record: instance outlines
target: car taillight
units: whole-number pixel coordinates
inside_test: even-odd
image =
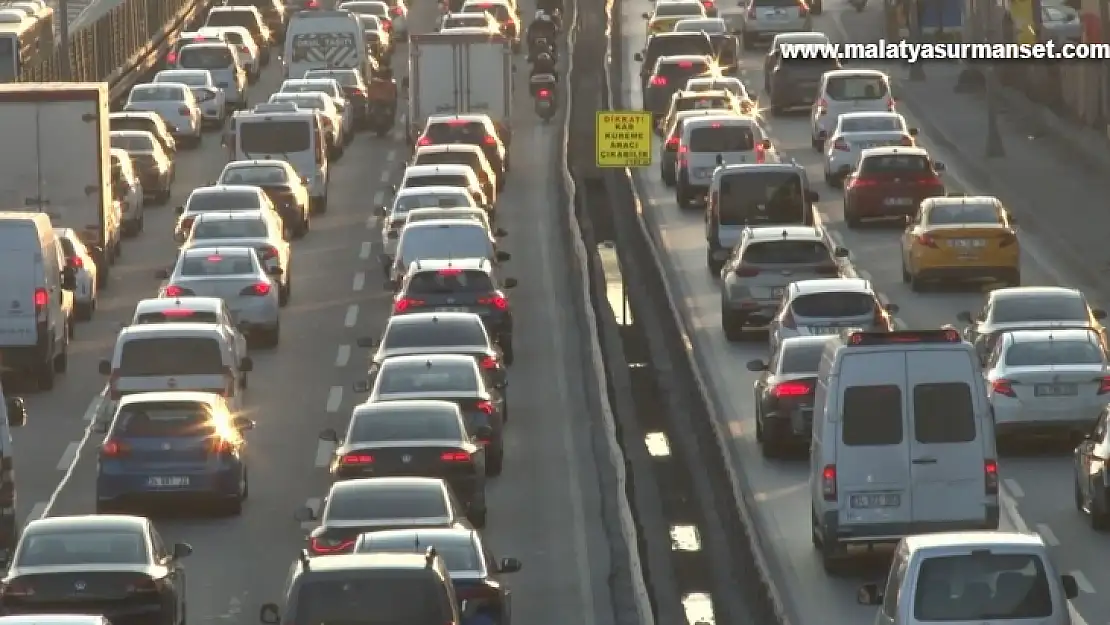
[[[795,319],[793,315],[792,310],[787,309],[782,316],[780,321],[780,325],[784,328],[793,330],[797,328]]]
[[[887,101],[887,105],[888,111],[894,111],[895,109],[896,101],[892,98],[888,98]]]
[[[258,282],[241,290],[239,295],[250,296],[264,296],[269,294],[272,288],[271,284],[264,282]]]
[[[176,53],[171,51],[167,55],[167,62],[171,64],[176,62],[177,58],[177,54]]]
[[[391,31],[391,23],[388,21],[384,20],[380,22],[384,31],[388,32]]]
[[[175,285],[171,285],[166,287],[164,292],[166,297],[179,297],[188,295],[191,291]]]
[[[181,219],[181,231],[187,234],[190,230],[195,218],[191,217]]]
[[[238,50],[242,53],[248,53],[250,52],[249,48],[245,45],[240,45]]]
[[[74,256],[67,259],[67,265],[72,268],[77,269],[83,268],[83,260],[79,257]]]
[[[426,137],[422,137],[418,140],[417,145],[420,146],[428,146],[433,144],[431,140],[432,139],[430,139]]]
[[[159,591],[159,587],[156,581],[146,576],[135,579],[126,586],[126,592],[129,594],[151,593]]]
[[[484,370],[495,370],[499,368],[499,363],[497,359],[491,356],[487,356],[482,359],[480,363],[480,367]]]
[[[391,9],[391,13],[396,16],[398,16],[402,15],[402,10],[400,6],[396,6]]]
[[[752,277],[756,276],[760,274],[760,269],[749,266],[741,265],[734,270],[734,274],[739,277]]]
[[[129,450],[127,445],[118,441],[110,439],[101,445],[101,455],[108,457],[119,457],[125,455]]]
[[[704,8],[708,10],[713,8],[714,6],[714,2],[710,0],[703,0],[702,4]]]
[[[1100,386],[1098,390],[1099,395],[1103,394],[1110,393],[1110,376],[1103,376],[1100,381]]]
[[[1006,379],[996,379],[991,384],[991,388],[992,392],[1009,397],[1016,398],[1016,394],[1012,387],[1011,381]]]
[[[874,179],[862,178],[858,177],[853,179],[849,186],[850,189],[878,186],[878,182]]]
[[[916,242],[921,245],[932,248],[938,248],[936,241],[930,234],[925,233],[919,234],[916,238]]]
[[[772,390],[772,394],[777,398],[796,397],[808,395],[812,390],[812,386],[806,382],[788,381],[775,385]]]
[[[40,312],[47,306],[49,297],[48,292],[45,288],[39,287],[34,290],[33,297],[33,301],[36,313]]]
[[[914,146],[915,142],[912,136],[908,135],[904,135],[901,139],[901,145],[906,146]]]
[[[540,89],[538,92],[538,97],[545,100],[550,99],[551,94],[550,90],[546,89]]]
[[[497,146],[497,139],[493,136],[488,135],[483,138],[483,143],[487,146]]]
[[[934,176],[924,176],[916,180],[917,184],[921,186],[940,186],[943,184],[938,177]]]
[[[179,114],[184,115],[189,115],[191,111],[190,111],[189,107],[185,106],[181,106],[178,110]]]
[[[271,246],[261,247],[258,251],[263,261],[264,260],[270,260],[276,258],[278,255],[278,250]]]
[[[318,0],[309,0],[306,4],[307,9],[308,8],[318,8],[319,4]]]
[[[227,440],[218,436],[211,439],[209,443],[211,454],[226,454],[232,452],[232,444]]]
[[[1000,247],[1007,247],[1016,243],[1017,243],[1017,238],[1015,234],[1011,232],[1003,233],[999,243]]]
[[[414,307],[419,307],[424,305],[426,301],[412,298],[399,298],[394,302],[393,313],[398,314],[403,313]]]
[[[842,139],[836,139],[833,144],[833,149],[838,151],[849,152],[851,151],[850,147],[846,140]]]
[[[671,137],[666,140],[665,145],[665,149],[668,151],[676,151],[678,148],[680,140],[678,137]]]
[[[35,590],[28,584],[19,580],[15,580],[4,585],[1,592],[4,597],[16,598],[21,597],[30,597],[35,595]]]
[[[667,78],[663,76],[653,76],[650,81],[650,86],[662,87],[667,86],[668,82]]]
[[[441,454],[440,459],[442,462],[453,463],[471,462],[471,455],[464,451],[460,450],[458,451],[448,451]]]
[[[476,405],[476,409],[482,412],[487,415],[492,415],[494,408],[491,402],[483,400],[484,401],[479,401]]]
[[[825,466],[822,471],[822,476],[821,483],[823,499],[826,501],[837,501],[837,473],[836,466],[831,464]]]
[[[363,89],[359,88],[352,87],[345,90],[348,96],[356,98],[366,98],[366,93]]]
[[[374,463],[374,458],[372,454],[360,452],[346,454],[340,458],[340,464],[348,466],[360,466],[369,465]]]
[[[999,492],[999,486],[998,465],[996,460],[992,459],[985,459],[984,464],[985,490],[986,495],[997,495]]]
[[[320,554],[332,554],[343,553],[354,548],[355,541],[351,539],[331,539],[320,537],[315,537],[310,540],[310,548],[313,553]]]
[[[499,311],[503,311],[508,310],[509,306],[508,300],[505,297],[498,295],[479,299],[478,303],[486,306],[490,306]]]

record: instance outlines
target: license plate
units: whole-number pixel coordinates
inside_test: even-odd
[[[437,312],[469,312],[469,309],[465,307],[436,307]]]
[[[220,88],[228,88],[229,86],[229,84],[225,82],[221,82],[216,85]]]
[[[817,326],[809,328],[812,335],[834,335],[839,333],[842,328],[835,326]]]
[[[771,289],[772,297],[776,298],[780,298],[784,295],[785,289],[784,287],[776,287]]]
[[[985,239],[952,239],[948,241],[949,247],[968,249],[985,247],[986,243]]]
[[[187,487],[189,484],[189,478],[185,476],[161,477],[163,476],[155,477],[153,476],[148,478],[147,485],[153,487],[158,487],[162,488],[169,487]]]
[[[1076,396],[1078,393],[1078,388],[1076,384],[1036,384],[1034,387],[1034,395],[1038,397],[1049,397]]]
[[[912,198],[886,198],[883,203],[888,206],[908,206],[912,205]]]
[[[876,493],[872,494],[854,494],[850,496],[850,507],[855,508],[869,509],[878,508],[895,508],[900,507],[901,503],[900,494],[894,493]]]
[[[714,168],[695,168],[693,171],[695,177],[704,178],[713,174]]]

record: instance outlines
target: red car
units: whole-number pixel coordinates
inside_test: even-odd
[[[931,197],[945,196],[946,191],[939,174],[944,170],[944,164],[931,159],[927,151],[919,147],[881,147],[867,149],[862,152],[859,167],[846,178],[843,211],[845,220],[849,228],[857,228],[864,219],[886,219],[897,218],[901,223],[906,217],[915,215],[922,200]]]

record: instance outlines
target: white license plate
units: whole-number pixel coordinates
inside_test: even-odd
[[[809,328],[811,335],[834,335],[839,333],[843,328],[836,326],[817,326]]]
[[[913,203],[911,198],[886,198],[883,203],[888,206],[909,206]]]
[[[469,308],[465,307],[438,307],[435,309],[439,312],[469,312]]]
[[[896,508],[901,506],[900,494],[894,493],[875,493],[871,494],[854,494],[850,496],[850,507],[860,509],[885,508]]]
[[[981,248],[986,246],[986,240],[982,239],[953,239],[948,242],[949,247],[969,249],[972,248]]]
[[[1063,384],[1057,383],[1055,384],[1038,384],[1034,385],[1034,395],[1038,397],[1059,397],[1076,396],[1078,393],[1078,386],[1075,384]]]
[[[695,177],[700,178],[705,178],[711,176],[715,168],[695,168],[693,172]]]
[[[185,487],[189,486],[189,477],[185,476],[152,476],[147,479],[148,486],[164,488],[167,487]]]

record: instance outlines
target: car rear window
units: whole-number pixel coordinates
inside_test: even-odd
[[[804,197],[802,180],[799,174],[789,171],[781,172],[741,173],[726,175],[721,178],[718,202],[719,222],[723,226],[790,224],[813,224],[812,211]]]
[[[186,436],[203,436],[216,433],[208,405],[198,402],[172,401],[174,402],[145,402],[127,405],[121,408],[116,418],[116,432],[129,437],[152,438]]]
[[[369,521],[400,518],[421,518],[450,516],[446,501],[438,489],[422,488],[413,488],[408,485],[376,485],[371,488],[344,491],[333,495],[328,501],[324,516],[326,521],[347,520],[365,520]]]
[[[216,276],[236,276],[247,275],[257,273],[254,264],[249,256],[242,254],[233,255],[219,254],[213,254],[204,255],[188,255],[181,263],[178,274],[187,277]]]
[[[41,531],[25,533],[19,544],[19,550],[15,557],[15,566],[25,567],[78,565],[86,567],[99,564],[121,564],[148,565],[148,554],[143,535],[137,531],[123,531],[82,529],[67,531]]]
[[[421,413],[410,410],[395,413],[379,412],[357,415],[346,440],[348,442],[388,442],[418,440],[462,440],[466,435],[457,416],[449,413]]]
[[[426,133],[426,137],[436,144],[441,143],[459,142],[473,144],[480,144],[488,133],[484,123],[471,121],[459,120],[454,121],[434,123],[429,126]]]
[[[901,131],[904,129],[901,121],[895,117],[888,116],[876,117],[841,118],[840,123],[840,132],[892,132]]]
[[[468,176],[461,174],[435,174],[431,175],[425,175],[411,176],[405,179],[403,188],[415,188],[435,186],[462,187],[466,188],[469,184]]]
[[[998,208],[992,205],[959,204],[957,205],[941,205],[935,206],[929,210],[927,221],[930,225],[961,224],[1000,224],[1000,216]]]
[[[860,174],[917,174],[932,173],[932,167],[928,157],[921,155],[899,154],[891,154],[878,156],[874,155],[865,157],[860,166]]]
[[[473,270],[460,270],[446,269],[438,271],[418,273],[412,276],[406,290],[406,294],[436,294],[459,293],[485,293],[495,290],[490,276],[485,272]]]
[[[446,394],[457,393],[475,393],[478,389],[479,385],[475,368],[469,365],[438,363],[428,367],[423,362],[414,364],[406,363],[391,363],[387,361],[377,376],[376,392],[381,394],[442,392]]]
[[[1103,356],[1099,347],[1088,341],[1066,340],[1043,340],[1015,343],[1010,345],[1005,354],[1004,361],[1007,366],[1031,366],[1085,364],[1103,364]]]
[[[187,212],[191,213],[207,211],[238,210],[256,210],[261,208],[261,200],[256,194],[227,191],[223,192],[198,194],[192,195],[187,202]]]
[[[743,262],[754,264],[821,264],[830,262],[831,255],[828,249],[823,243],[815,241],[798,241],[784,240],[753,243],[745,248],[743,254]]]
[[[133,89],[129,97],[129,101],[136,102],[159,101],[182,102],[185,96],[185,88],[168,85],[164,85],[156,86],[152,84],[146,84]]]
[[[194,226],[192,234],[192,239],[259,238],[264,238],[268,236],[268,229],[264,221],[260,220],[238,219],[227,219],[223,220],[198,220]]]
[[[826,292],[800,295],[791,302],[791,309],[795,315],[802,317],[851,317],[871,314],[875,307],[875,298],[869,294],[854,292]]]
[[[246,10],[236,10],[234,11],[223,11],[210,13],[205,23],[206,27],[237,26],[241,26],[246,28],[253,33],[257,29],[258,24],[254,13]]]
[[[914,594],[914,620],[920,622],[977,622],[987,620],[993,622],[1026,619],[1046,619],[1054,614],[1051,589],[1043,561],[1039,555],[1026,553],[993,553],[986,549],[975,548],[970,554],[928,557],[921,562]]]
[[[398,198],[394,207],[394,212],[399,214],[420,208],[445,208],[468,207],[473,205],[472,199],[463,193],[456,194],[422,194],[406,195]]]
[[[120,119],[110,119],[110,130],[131,130],[157,133],[157,125],[151,120],[139,118],[120,118]]]
[[[384,536],[379,532],[364,534],[359,544],[358,553],[386,552],[403,553],[422,553],[427,546],[434,547],[438,555],[443,559],[447,569],[452,573],[459,572],[474,572],[481,568],[481,557],[470,539],[461,540],[454,537],[435,537],[423,535],[419,536],[420,545],[418,547],[411,536]]]
[[[225,370],[221,345],[217,339],[205,337],[149,337],[126,340],[122,347],[118,372],[120,376],[174,376],[223,374]]]
[[[313,127],[309,121],[302,119],[293,121],[271,120],[236,123],[237,127],[240,151],[245,154],[277,154],[302,152],[310,149],[313,133]]]
[[[382,348],[386,349],[464,346],[484,347],[488,345],[488,339],[478,320],[473,323],[446,322],[442,320],[437,322],[391,325],[383,338]]]
[[[414,165],[456,164],[469,166],[477,171],[480,163],[477,154],[464,152],[449,151],[447,152],[430,152],[417,155]]]
[[[1087,307],[1083,299],[1077,296],[1040,296],[1023,293],[1021,297],[1001,298],[995,301],[992,307],[991,321],[995,323],[1005,323],[1051,321],[1074,321],[1087,323],[1089,319]]]
[[[154,146],[152,137],[147,135],[124,135],[114,134],[110,136],[110,147],[117,148],[129,151],[154,151]]]
[[[900,444],[903,439],[902,406],[901,389],[896,385],[875,385],[873,386],[854,386],[846,388],[843,395],[842,422],[842,443],[848,446],[883,446]]]
[[[795,8],[799,6],[797,0],[752,0],[752,6],[759,8]]]
[[[143,325],[184,322],[185,323],[219,323],[219,319],[216,313],[207,311],[198,311],[178,309],[168,309],[170,310],[156,312],[140,313],[135,321],[136,325]]]
[[[289,179],[287,170],[282,167],[276,166],[253,165],[244,167],[234,167],[226,170],[220,180],[222,184],[236,185],[240,184],[249,185],[279,185],[287,183]]]
[[[178,59],[178,65],[183,68],[212,69],[225,69],[235,64],[234,57],[229,49],[224,48],[210,47],[187,47],[181,50]]]
[[[707,127],[699,127],[691,130],[688,148],[692,152],[748,152],[754,150],[755,142],[755,135],[750,127],[732,124],[713,124]]]
[[[657,69],[656,74],[675,80],[682,78],[687,78],[707,73],[709,69],[709,63],[705,61],[690,61],[677,61],[660,63]]]
[[[296,601],[296,613],[292,620],[294,625],[374,623],[418,623],[449,622],[452,616],[446,613],[447,598],[438,596],[445,591],[432,581],[432,574],[411,574],[401,575],[387,570],[379,572],[360,572],[358,577],[346,576],[342,579],[309,581],[301,585]],[[367,620],[366,615],[373,615],[373,621]]]
[[[913,392],[914,435],[917,442],[925,444],[960,443],[976,440],[975,410],[969,385],[964,382],[939,382],[915,385]]]
[[[872,100],[884,98],[888,95],[887,80],[878,76],[835,76],[828,79],[826,86],[826,95],[831,99],[841,101],[864,100]]]
[[[820,342],[784,347],[780,365],[781,373],[787,374],[794,373],[817,373],[826,343]]]

